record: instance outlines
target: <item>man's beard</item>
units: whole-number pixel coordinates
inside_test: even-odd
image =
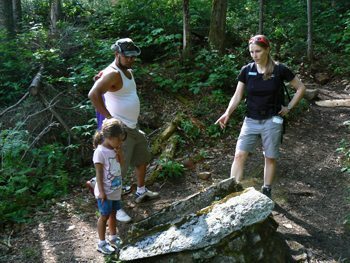
[[[128,66],[122,64],[121,61],[120,56],[118,56],[118,63],[119,69],[120,67],[123,71],[123,69],[126,70],[132,68]]]

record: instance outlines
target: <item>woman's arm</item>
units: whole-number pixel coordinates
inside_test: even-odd
[[[242,99],[243,98],[245,85],[243,82],[239,81],[237,85],[236,90],[233,96],[230,101],[228,106],[225,112],[215,123],[215,124],[219,124],[222,129],[225,128],[226,124],[228,121],[230,116],[238,106]]]
[[[281,110],[279,113],[279,115],[284,116],[289,113],[289,111],[297,105],[304,95],[306,89],[304,85],[301,81],[296,75],[293,80],[290,83],[291,87],[296,90],[296,92],[293,97],[291,101],[289,103],[287,107],[286,106],[282,106]]]

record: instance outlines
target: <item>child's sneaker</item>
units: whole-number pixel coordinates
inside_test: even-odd
[[[118,209],[120,210],[117,210],[116,215],[116,219],[121,222],[127,223],[131,221],[132,220],[130,216],[122,209]]]
[[[121,237],[116,237],[116,238],[109,241],[110,245],[114,248],[115,248],[116,251],[119,251],[121,248],[123,242],[122,241],[120,238]]]
[[[261,191],[262,193],[271,199],[271,191],[272,191],[270,187],[268,187],[262,186]]]
[[[114,253],[115,251],[115,250],[108,242],[104,242],[104,243],[100,245],[99,243],[97,247],[97,251],[98,251],[104,254],[109,255]]]
[[[156,192],[149,191],[147,188],[145,192],[141,194],[137,192],[135,194],[135,202],[138,203],[145,202],[143,201],[154,199],[158,197],[160,193]]]

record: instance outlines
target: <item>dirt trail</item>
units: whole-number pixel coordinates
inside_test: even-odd
[[[343,221],[350,212],[350,202],[345,197],[349,197],[350,179],[349,174],[341,172],[341,157],[336,151],[342,138],[349,138],[349,129],[341,124],[349,119],[350,108],[323,108],[311,105],[309,110],[290,123],[285,136],[276,180],[273,191],[273,198],[277,205],[273,214],[279,225],[278,231],[284,234],[301,262],[350,262],[350,232],[345,232]],[[11,237],[12,253],[3,254],[4,250],[0,250],[0,262],[105,262],[105,258],[95,250],[97,236],[96,225],[95,202],[84,187],[73,192],[68,198],[59,201],[49,212],[33,214],[33,223],[10,230],[2,234],[0,238]],[[192,171],[188,172],[182,180],[175,182],[157,183],[150,188],[161,193],[162,199],[135,206],[130,195],[126,196],[124,200],[126,210],[136,221],[146,217],[177,199],[187,196],[228,176],[236,140],[230,137],[216,139],[214,146],[208,145],[209,156]],[[262,152],[259,150],[248,159],[244,185],[260,188],[262,183],[263,163]],[[206,181],[199,180],[195,172],[204,169],[212,172],[212,178]],[[125,237],[131,224],[119,224],[121,237]]]

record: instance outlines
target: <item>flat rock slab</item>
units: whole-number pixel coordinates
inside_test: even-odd
[[[274,202],[253,188],[249,188],[241,192],[230,195],[216,203],[201,210],[191,216],[184,222],[180,224],[171,226],[166,230],[158,232],[142,237],[135,243],[124,246],[120,252],[119,260],[126,261],[152,257],[171,253],[198,249],[217,244],[223,239],[234,232],[262,221],[266,219],[272,212],[274,206]]]

